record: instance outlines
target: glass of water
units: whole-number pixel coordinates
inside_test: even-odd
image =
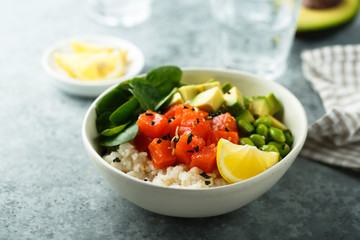
[[[152,0],[93,0],[91,4],[91,14],[93,18],[101,24],[114,27],[117,26],[131,27],[141,23],[148,19],[151,14],[151,4]]]
[[[301,5],[301,0],[211,0],[211,11],[217,23],[217,57],[220,65],[230,68],[251,72],[262,76],[272,80],[281,75],[286,67],[286,61],[294,38],[297,22],[298,13]]]

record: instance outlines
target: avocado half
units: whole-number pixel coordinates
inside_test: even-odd
[[[321,30],[330,28],[338,26],[349,21],[357,15],[360,0],[342,0],[339,4],[333,7],[324,9],[312,9],[302,6],[300,10],[297,28],[297,32],[304,32]]]

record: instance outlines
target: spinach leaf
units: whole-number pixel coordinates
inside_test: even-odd
[[[145,79],[141,78],[135,78],[131,80],[130,84],[131,88],[130,91],[136,98],[139,102],[141,106],[144,110],[150,110],[155,111],[155,107],[161,99],[157,90],[152,84]]]
[[[107,136],[112,136],[121,132],[125,129],[125,128],[130,122],[123,124],[119,126],[113,127],[115,128],[110,128],[106,129],[100,133],[102,134],[100,135]]]
[[[110,147],[119,145],[129,141],[135,138],[138,132],[138,127],[137,122],[133,122],[132,124],[123,131],[113,136],[109,137],[104,136],[100,136],[99,143],[100,141],[100,145]]]
[[[103,112],[102,114],[97,117],[96,122],[96,127],[98,132],[100,133],[107,129],[114,128],[112,127],[116,127],[116,124],[112,123],[109,119],[109,118],[112,113],[113,112]]]
[[[97,114],[99,117],[102,113],[107,112],[112,112],[118,108],[121,105],[127,101],[131,95],[130,90],[129,92],[130,84],[129,86],[130,81],[126,81],[121,83],[108,93],[101,98],[97,104],[96,109]]]
[[[111,114],[109,118],[111,122],[116,123],[123,123],[129,119],[134,113],[136,109],[139,104],[138,100],[133,96],[126,102],[119,107]]]
[[[164,97],[169,94],[169,92],[173,90],[174,87],[178,87],[180,85],[180,81],[182,76],[182,72],[181,69],[175,66],[162,66],[151,70],[146,76],[146,80],[150,82],[157,90],[160,96],[160,97]]]
[[[178,90],[178,88],[174,88],[169,94],[162,99],[161,100],[155,107],[155,111],[156,111],[162,107],[168,105],[170,103],[171,99],[173,96]]]

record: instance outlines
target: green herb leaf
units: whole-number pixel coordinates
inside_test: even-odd
[[[112,112],[118,108],[121,105],[127,101],[131,95],[130,90],[129,92],[130,84],[129,86],[130,81],[126,81],[121,83],[112,90],[102,97],[97,104],[96,109],[97,114],[98,116],[105,112]]]
[[[129,141],[135,138],[138,132],[138,126],[136,122],[134,122],[122,132],[119,133],[113,136],[109,137],[104,136],[100,136],[100,137],[99,141],[102,146],[105,146],[110,147],[119,145]]]
[[[99,116],[97,117],[96,122],[96,127],[98,132],[100,133],[107,129],[113,128],[116,127],[116,124],[112,123],[109,119],[109,118],[112,113],[113,112],[104,112]]]
[[[160,101],[155,107],[155,111],[156,111],[162,107],[163,106],[165,106],[169,104],[171,100],[171,99],[176,92],[178,92],[178,88],[174,88],[169,94],[162,99]]]
[[[119,107],[111,114],[109,118],[111,122],[116,123],[123,123],[130,119],[133,115],[139,104],[138,100],[133,96],[126,102]]]
[[[144,110],[150,110],[155,111],[155,107],[161,99],[157,90],[151,83],[146,80],[142,78],[134,78],[130,83],[131,88],[130,91],[136,98]]]
[[[146,80],[148,80],[157,90],[160,96],[160,97],[164,97],[169,94],[169,92],[173,90],[173,88],[174,88],[179,86],[182,75],[182,73],[181,69],[175,66],[161,66],[150,71],[146,76]]]
[[[121,132],[127,127],[130,122],[123,124],[119,126],[113,127],[115,128],[110,128],[106,129],[100,133],[102,134],[100,135],[107,136],[112,136]]]

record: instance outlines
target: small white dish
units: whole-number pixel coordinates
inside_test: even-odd
[[[93,36],[79,36],[59,41],[46,49],[42,58],[42,64],[47,73],[52,77],[52,83],[65,92],[81,96],[93,97],[97,96],[108,88],[113,85],[132,78],[139,74],[142,70],[145,62],[143,53],[137,46],[130,42],[116,37],[95,35]],[[119,48],[128,50],[127,61],[125,68],[125,74],[119,78],[108,80],[86,81],[73,78],[68,75],[54,60],[54,54],[58,52],[71,52],[71,48],[70,41],[80,41],[86,43],[106,46],[107,47]]]

